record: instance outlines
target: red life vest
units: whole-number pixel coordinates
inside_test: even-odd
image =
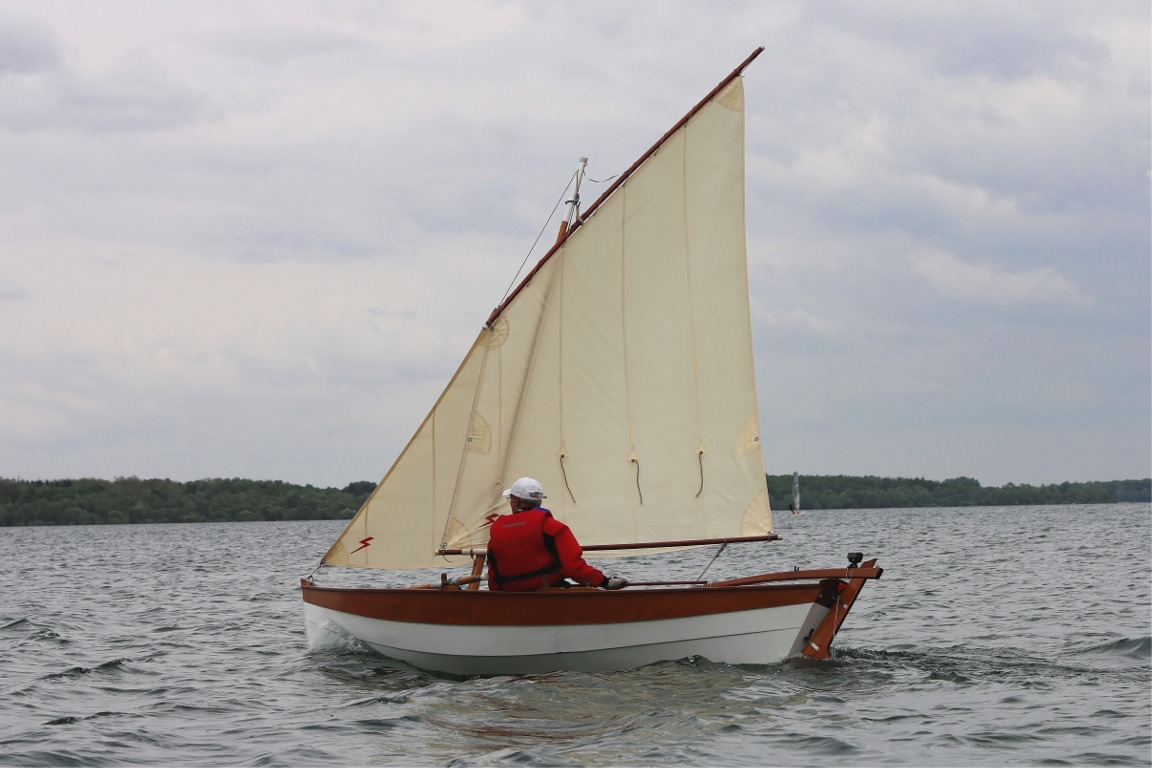
[[[489,590],[529,591],[548,586],[559,586],[563,579],[561,560],[553,536],[545,531],[545,522],[552,520],[550,511],[540,508],[499,516],[492,524],[488,544]]]

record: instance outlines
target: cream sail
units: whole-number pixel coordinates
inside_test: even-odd
[[[744,211],[744,104],[742,79],[736,76],[676,130],[623,181],[593,206],[486,325],[443,394],[397,461],[325,556],[325,565],[379,568],[419,568],[445,564],[437,549],[483,548],[490,516],[505,510],[502,490],[523,474],[539,479],[549,494],[546,507],[575,530],[585,546],[765,535],[772,532],[758,424],[748,299]]]

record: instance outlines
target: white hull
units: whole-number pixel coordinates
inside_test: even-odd
[[[560,670],[594,672],[633,668],[657,662],[695,656],[732,664],[775,664],[801,652],[804,642],[828,615],[828,608],[815,604],[781,606],[730,613],[645,621],[587,625],[499,626],[451,625],[405,622],[359,616],[305,603],[306,626],[310,645],[324,644],[326,634],[345,632],[382,654],[427,671],[457,676],[535,674]]]

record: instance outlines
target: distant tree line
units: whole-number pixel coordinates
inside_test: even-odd
[[[341,489],[301,486],[282,482],[239,479],[207,479],[181,483],[168,480],[129,477],[110,480],[90,479],[34,481],[0,479],[0,526],[215,522],[351,518],[376,485],[370,482],[354,482]]]
[[[0,479],[0,526],[271,521],[351,518],[376,485],[369,481],[354,482],[341,489],[294,485],[286,482],[237,479],[207,479],[188,482],[130,477],[111,480],[91,479],[36,481]],[[900,478],[837,476],[801,476],[801,506],[805,509],[840,509],[1109,503],[1152,500],[1152,479],[1058,484],[1038,486],[1010,484],[986,488],[972,478],[960,477],[942,481]],[[768,475],[768,486],[774,508],[787,510],[791,502],[791,475]]]
[[[1147,502],[1152,500],[1152,479],[1073,483],[1069,482],[1040,486],[1009,484],[999,487],[983,487],[975,478],[959,477],[937,482],[920,478],[891,478],[834,475],[830,476],[800,476],[801,509],[845,509],[1081,504],[1128,502]],[[792,475],[768,475],[768,486],[773,508],[788,510],[792,501]]]

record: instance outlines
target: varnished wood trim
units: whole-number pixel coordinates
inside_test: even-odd
[[[774,584],[759,586],[683,589],[657,589],[609,591],[591,590],[563,590],[532,592],[446,591],[436,590],[327,588],[304,584],[302,589],[305,602],[340,612],[381,620],[448,625],[493,626],[524,626],[604,624],[703,616],[785,606],[810,604],[818,600],[823,587],[818,581],[794,584]]]
[[[842,587],[830,607],[829,612],[820,624],[806,640],[801,650],[805,656],[815,659],[826,659],[830,657],[830,646],[843,623],[866,581],[867,577],[849,578],[847,585],[837,581]],[[853,569],[853,573],[873,569],[877,560],[873,559],[862,564],[860,568]]]
[[[582,550],[586,552],[595,551],[608,551],[694,547],[721,544],[774,541],[779,540],[779,536],[774,533],[754,536],[646,542],[591,544],[582,545]],[[480,548],[450,549],[442,548],[434,553],[439,556],[459,556],[482,557],[486,556],[486,549]]]
[[[865,564],[860,567],[852,568],[819,569],[774,573],[717,582],[712,583],[712,587],[751,585],[778,581],[824,579],[832,578],[845,579],[857,578],[866,579],[879,579],[884,569],[869,566]],[[874,564],[875,560],[868,561]]]

